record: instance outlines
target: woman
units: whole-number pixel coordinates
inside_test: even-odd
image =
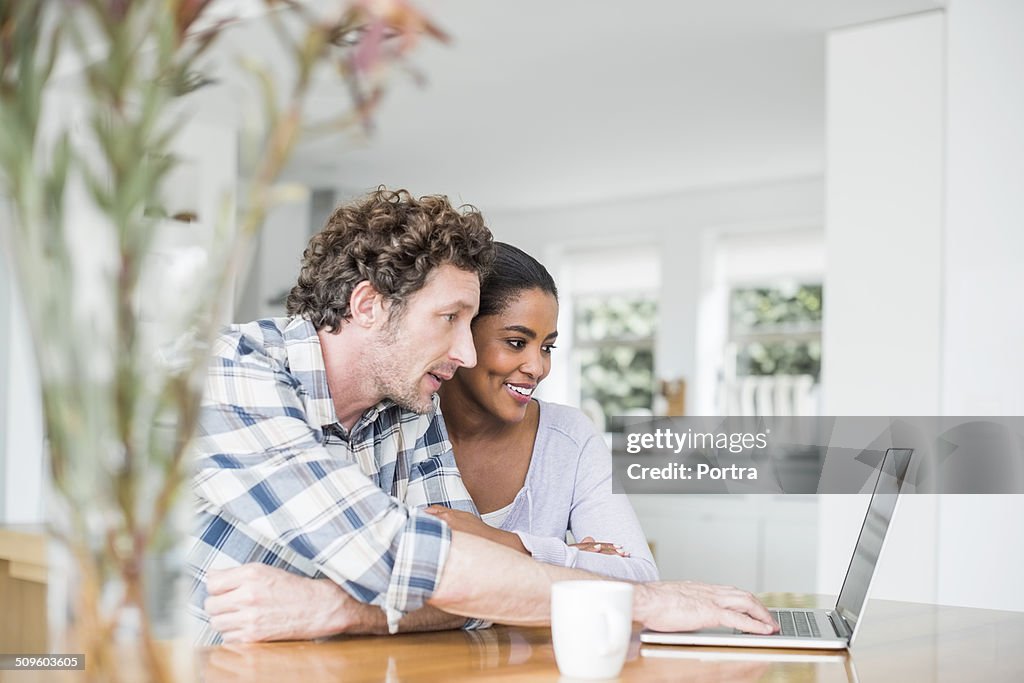
[[[496,261],[481,287],[479,312],[472,325],[478,363],[472,368],[462,368],[440,389],[441,407],[461,476],[483,519],[437,505],[426,508],[454,528],[488,538],[549,563],[588,570],[607,576],[639,581],[657,579],[657,570],[642,530],[626,497],[611,493],[611,458],[603,438],[580,410],[531,398],[538,384],[548,375],[557,332],[557,290],[549,273],[540,263],[516,247],[496,242]],[[584,542],[571,546],[564,542],[566,530]],[[593,537],[613,539],[618,545],[595,542]]]

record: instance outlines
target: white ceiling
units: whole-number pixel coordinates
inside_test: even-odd
[[[424,44],[411,59],[428,81],[422,88],[400,73],[394,74],[393,86],[376,117],[376,131],[369,140],[318,139],[301,147],[288,175],[313,185],[363,189],[376,185],[403,186],[418,194],[440,192],[489,210],[565,205],[721,185],[816,175],[823,171],[825,34],[830,29],[942,7],[943,0],[682,0],[674,2],[587,0],[437,0],[419,5],[454,38],[450,45]],[[325,85],[309,103],[314,116],[339,109],[347,101],[341,93]]]

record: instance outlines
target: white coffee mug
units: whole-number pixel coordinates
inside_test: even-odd
[[[614,678],[618,676],[625,660],[632,634],[633,585],[623,582],[582,580],[558,582],[552,586],[551,609],[552,635],[555,657],[560,672],[566,677],[591,679]]]

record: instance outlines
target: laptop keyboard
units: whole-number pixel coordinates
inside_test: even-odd
[[[782,611],[770,610],[771,615],[779,624],[781,628],[779,635],[795,637],[820,637],[820,632],[813,612],[809,611],[788,610]]]

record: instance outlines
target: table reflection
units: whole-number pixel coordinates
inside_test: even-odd
[[[210,683],[231,683],[244,681],[301,682],[331,681],[502,680],[559,680],[548,628],[497,627],[478,631],[454,631],[381,637],[346,637],[311,643],[296,642],[247,645],[228,645],[204,650],[200,656],[201,680]],[[641,645],[635,633],[621,677],[625,680],[680,680],[700,683],[735,682],[807,681],[817,683],[857,683],[855,673],[851,679],[847,653],[795,653],[791,651],[766,651]]]
[[[506,669],[529,663],[534,657],[534,643],[542,643],[547,650],[539,659],[553,659],[546,629],[516,630],[498,626],[490,629],[376,637],[347,637],[307,643],[294,642],[255,644],[229,644],[203,650],[199,656],[201,680],[210,683],[263,680],[276,681],[301,680],[388,681],[407,680],[410,676],[429,678],[431,673],[449,680],[472,676],[491,669]]]
[[[844,652],[823,652],[745,648],[724,648],[645,645],[640,649],[644,661],[644,679],[660,680],[659,672],[671,673],[680,680],[708,683],[727,681],[772,683],[770,682],[859,683],[851,654]]]

